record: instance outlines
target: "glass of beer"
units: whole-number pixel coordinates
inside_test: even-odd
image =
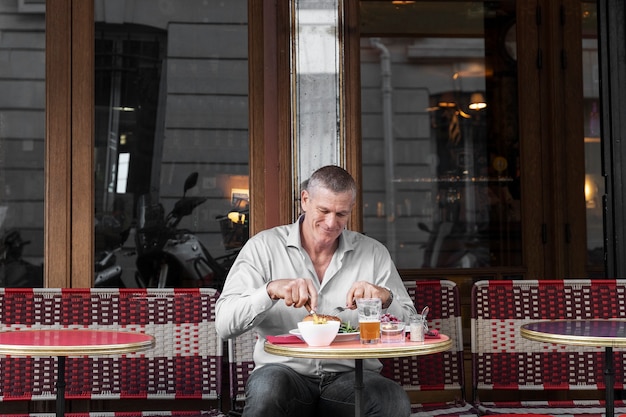
[[[356,300],[359,319],[359,327],[361,344],[375,344],[380,342],[381,333],[380,332],[380,323],[382,307],[382,303],[380,298],[364,298]]]

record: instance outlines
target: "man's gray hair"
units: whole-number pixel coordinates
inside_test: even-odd
[[[357,190],[355,180],[348,171],[338,166],[333,165],[329,165],[320,168],[315,171],[308,180],[305,180],[302,184],[302,188],[305,189],[311,193],[314,189],[319,188],[327,189],[335,193],[339,193],[352,192],[353,196],[356,197]]]

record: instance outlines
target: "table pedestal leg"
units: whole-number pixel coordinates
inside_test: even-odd
[[[615,376],[614,365],[613,351],[612,347],[605,347],[605,368],[604,372],[605,378],[605,385],[606,417],[614,417],[614,380]]]
[[[363,417],[363,404],[362,400],[363,380],[363,359],[355,359],[355,417]]]
[[[56,407],[56,413],[57,417],[64,417],[65,413],[65,389],[66,385],[65,376],[65,356],[59,356],[57,364],[57,380],[55,385],[57,390]]]

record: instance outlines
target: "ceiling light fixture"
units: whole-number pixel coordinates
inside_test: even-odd
[[[469,109],[477,111],[483,109],[487,107],[487,102],[486,104],[485,99],[482,93],[473,93],[471,96],[470,100]]]

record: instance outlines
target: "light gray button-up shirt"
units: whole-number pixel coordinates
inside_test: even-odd
[[[344,230],[341,234],[338,247],[326,271],[321,284],[318,279],[312,261],[301,245],[300,220],[292,224],[265,230],[250,238],[239,254],[229,274],[217,304],[216,331],[224,339],[234,337],[254,328],[259,336],[254,352],[254,361],[257,368],[269,363],[284,363],[303,375],[315,376],[323,372],[340,372],[354,369],[354,360],[305,359],[279,356],[266,353],[263,348],[266,335],[281,335],[297,328],[297,324],[308,314],[305,308],[286,307],[283,300],[272,300],[265,289],[270,280],[290,278],[307,278],[313,282],[319,293],[317,312],[321,314],[330,314],[335,307],[345,306],[347,292],[355,281],[367,281],[379,286],[389,287],[394,294],[393,302],[386,311],[407,322],[416,311],[387,249],[379,242],[360,233]],[[349,321],[354,327],[359,324],[356,310],[346,310],[338,315],[344,323]],[[364,369],[380,370],[381,364],[377,359],[368,359],[363,361]]]

